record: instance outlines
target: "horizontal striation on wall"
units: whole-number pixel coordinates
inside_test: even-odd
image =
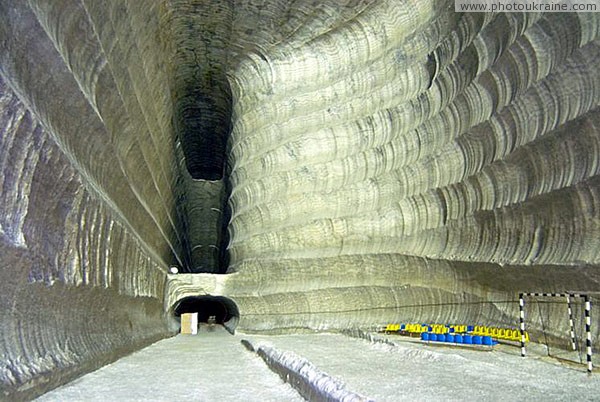
[[[328,30],[309,32],[300,28],[291,33],[267,25],[259,36],[261,46],[254,48],[242,41],[239,47],[248,50],[229,71],[235,97],[230,160],[232,181],[230,236],[231,275],[217,289],[229,295],[240,307],[240,328],[259,331],[313,330],[376,325],[389,321],[479,322],[515,326],[518,321],[516,295],[525,289],[600,291],[598,264],[598,195],[600,82],[597,73],[600,20],[596,14],[546,14],[538,13],[454,14],[451,2],[408,2],[377,1],[339,18]],[[273,1],[270,9],[296,16],[302,1],[288,8]],[[411,15],[411,24],[398,23]],[[249,7],[238,11],[254,15]]]
[[[170,333],[165,316],[181,298],[202,295],[225,296],[238,305],[241,330],[275,332],[375,328],[387,322],[458,322],[515,326],[518,321],[517,294],[523,292],[600,291],[598,250],[600,234],[600,74],[599,14],[539,13],[455,14],[451,0],[202,1],[198,0],[52,1],[0,2],[0,382],[3,394],[28,398]],[[554,338],[564,337],[566,321],[557,320],[564,312],[558,307],[548,310],[557,327],[546,330]],[[180,275],[166,275],[170,265],[177,265]]]
[[[78,48],[70,49],[68,40],[61,41],[61,32],[56,34],[53,42],[38,19],[37,15],[25,3],[2,5],[6,40],[2,48],[2,73],[7,83],[27,104],[36,115],[77,169],[113,209],[121,214],[121,219],[131,225],[135,233],[168,264],[181,254],[175,221],[172,191],[168,186],[162,190],[170,198],[162,200],[156,182],[147,179],[152,177],[150,171],[160,172],[158,160],[174,154],[173,148],[160,149],[162,157],[143,155],[144,145],[136,144],[136,139],[144,139],[145,143],[152,137],[143,132],[148,128],[141,124],[135,126],[131,116],[142,115],[134,110],[127,110],[128,103],[123,101],[118,91],[114,89],[115,79],[109,75],[110,63],[97,70],[98,78],[103,80],[103,87],[97,87],[95,94],[82,92],[80,86],[85,77],[70,70],[65,61],[75,62],[80,56],[67,58],[58,52],[61,48],[65,53],[78,54],[79,49],[89,47],[89,43],[77,41]],[[77,2],[72,2],[63,7],[56,18],[82,12]],[[92,65],[96,64],[100,46],[97,42],[91,42],[95,49],[92,58],[87,60]],[[91,27],[82,22],[77,29],[86,29],[86,35],[92,36]],[[47,25],[52,22],[52,10],[48,10]],[[135,91],[128,95],[136,99]],[[42,16],[42,11],[38,7],[37,12]],[[171,158],[172,169],[176,167]],[[47,26],[48,32],[54,32]],[[89,100],[94,95],[95,101]]]
[[[163,304],[168,266],[183,261],[181,224],[174,187],[179,173],[170,119],[171,108],[159,30],[158,5],[151,2],[122,3],[100,8],[93,1],[44,2],[2,2],[1,6],[0,81],[0,308],[0,399],[29,399],[170,334]]]
[[[58,385],[134,349],[167,335],[162,306],[165,282],[164,266],[119,218],[85,182],[40,123],[20,101],[4,81],[0,79],[0,102],[2,202],[0,208],[0,281],[2,285],[0,321],[2,330],[0,341],[0,387],[4,395],[27,397]]]

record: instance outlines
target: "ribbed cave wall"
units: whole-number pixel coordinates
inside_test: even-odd
[[[390,321],[428,321],[515,325],[517,314],[516,295],[521,291],[600,291],[600,167],[600,51],[598,14],[455,14],[451,0],[295,0],[236,0],[0,1],[0,167],[1,171],[0,252],[0,383],[3,392],[28,397],[169,333],[166,313],[184,297],[226,296],[239,307],[239,329],[272,332],[372,327]],[[564,305],[552,310],[558,338],[564,331]],[[205,272],[167,277],[165,271],[174,263],[184,272]]]
[[[521,291],[599,291],[600,124],[599,21],[597,14],[455,14],[452,1],[381,1],[371,2],[270,2],[259,7],[253,2],[242,2],[236,10],[232,49],[242,54],[230,68],[234,100],[233,130],[230,142],[231,184],[230,277],[217,285],[240,305],[241,329],[272,331],[303,328],[326,329],[375,325],[390,321],[465,322],[515,326],[518,322],[517,294]],[[558,334],[567,334],[562,304],[551,312],[558,327],[551,330]]]
[[[163,306],[168,265],[185,261],[174,187],[179,174],[175,140],[171,126],[172,109],[161,30],[159,4],[153,1],[118,2],[78,1],[0,1],[0,399],[29,398],[172,333]]]

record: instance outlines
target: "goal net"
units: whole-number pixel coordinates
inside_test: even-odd
[[[592,369],[592,339],[591,316],[591,296],[586,294],[568,292],[570,293],[523,293],[519,295],[521,328],[529,332],[534,342],[531,348],[537,347],[539,352],[564,361],[585,365],[590,373]],[[526,355],[525,343],[521,342],[522,356]]]

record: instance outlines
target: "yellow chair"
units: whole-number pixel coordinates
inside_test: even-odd
[[[511,333],[510,339],[514,341],[520,342],[521,340],[521,335],[520,330],[512,330]],[[527,331],[525,331],[524,334],[525,338],[525,342],[529,342],[530,340],[529,335]]]

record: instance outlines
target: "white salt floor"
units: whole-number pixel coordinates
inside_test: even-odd
[[[178,336],[160,341],[142,350],[117,361],[38,398],[39,401],[203,401],[209,402],[224,401],[274,401],[305,401],[293,389],[267,368],[263,361],[257,355],[246,350],[240,343],[240,337],[231,335],[219,327],[215,332],[202,332],[197,336]]]
[[[442,347],[402,341],[400,336],[389,337],[396,345],[374,344],[366,341],[333,334],[312,335],[258,336],[251,337],[257,343],[291,351],[309,360],[321,370],[343,381],[348,389],[379,401],[423,400],[480,400],[503,401],[525,400],[530,401],[555,401],[600,400],[600,372],[588,377],[583,365],[575,368],[533,357],[521,358],[519,348],[502,345],[502,350],[484,351]]]
[[[551,401],[600,400],[600,372],[588,377],[583,366],[570,367],[535,358],[520,358],[517,348],[504,347],[502,351],[485,352],[459,349],[448,349],[398,341],[395,347],[332,334],[312,334],[271,336],[243,335],[231,336],[223,332],[203,333],[196,337],[181,336],[161,341],[139,352],[118,361],[41,397],[40,401],[165,401],[185,400],[196,401],[290,401],[302,400],[297,393],[266,368],[263,362],[240,344],[240,339],[249,339],[255,344],[269,345],[283,351],[291,351],[309,360],[321,370],[343,381],[348,389],[379,401],[428,400],[540,400]]]

